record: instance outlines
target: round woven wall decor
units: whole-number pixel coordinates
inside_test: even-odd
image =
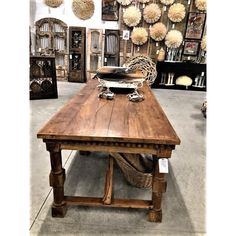
[[[163,23],[159,22],[155,24],[151,27],[150,28],[150,35],[153,40],[158,41],[162,41],[165,37],[167,32],[167,28],[166,27]]]
[[[93,16],[95,7],[94,2],[93,0],[73,0],[72,4],[72,8],[73,12],[79,19],[86,20],[92,17]]]
[[[202,11],[206,11],[207,9],[207,7],[206,0],[195,0],[195,5],[198,10]]]
[[[137,8],[135,6],[131,6],[127,8],[124,13],[123,16],[124,23],[128,26],[131,27],[138,25],[141,19],[141,11]]]
[[[183,36],[181,32],[177,30],[170,30],[167,34],[165,38],[165,43],[168,48],[178,48],[181,44],[183,40]]]
[[[143,14],[144,20],[148,23],[154,23],[158,21],[161,16],[161,11],[158,5],[154,3],[152,3],[148,5],[144,8]]]
[[[131,0],[117,0],[118,3],[123,6],[127,6],[133,1]]]
[[[148,38],[148,33],[146,29],[142,27],[137,27],[135,28],[134,28],[131,34],[131,41],[136,45],[142,45],[147,42]]]
[[[47,6],[55,8],[59,7],[63,2],[63,0],[46,0],[44,1]]]
[[[141,70],[144,75],[146,81],[149,86],[154,83],[155,80],[157,76],[156,64],[154,63],[150,57],[143,55],[137,55],[139,56],[134,56],[129,58],[125,63],[124,66],[131,68],[133,70]]]
[[[168,11],[168,18],[173,22],[181,22],[184,18],[186,13],[185,12],[185,6],[183,4],[179,3],[174,3],[176,4],[171,5]]]

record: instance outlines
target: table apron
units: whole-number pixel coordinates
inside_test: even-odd
[[[170,158],[173,150],[175,149],[175,145],[163,144],[146,144],[140,143],[118,142],[98,142],[87,141],[89,142],[83,141],[61,141],[48,140],[44,140],[44,142],[49,143],[53,143],[59,145],[60,150],[61,149],[73,150],[88,151],[97,151],[106,152],[113,153],[111,152],[122,153],[139,153],[157,155],[155,156],[166,158]]]

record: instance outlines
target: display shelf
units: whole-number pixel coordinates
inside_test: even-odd
[[[152,84],[152,88],[171,89],[187,90],[206,91],[207,84],[206,81],[206,64],[202,64],[186,62],[176,62],[164,61],[162,62],[157,62],[156,66],[157,70],[157,77],[153,85]],[[183,76],[184,74],[192,79],[192,85],[188,86],[178,85],[176,85],[176,80],[179,76]]]
[[[55,61],[55,57],[43,56],[31,56],[30,59],[30,74],[29,83],[30,99],[32,100],[37,99],[58,98],[57,86],[56,73]]]
[[[85,59],[86,59],[85,55],[86,41],[86,28],[84,27],[69,27],[69,70],[68,81],[71,82],[86,82]]]

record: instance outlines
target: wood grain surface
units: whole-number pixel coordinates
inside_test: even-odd
[[[127,96],[124,94],[115,94],[115,98],[111,100],[102,99],[98,98],[98,80],[90,80],[84,88],[76,95],[58,112],[54,115],[42,129],[38,132],[37,137],[39,138],[55,140],[85,140],[106,141],[150,143],[161,144],[170,144],[175,145],[180,144],[180,140],[150,88],[146,84],[139,90],[144,94],[145,100],[137,103],[129,101]]]

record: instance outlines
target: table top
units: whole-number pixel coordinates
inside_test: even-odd
[[[108,141],[133,142],[161,144],[168,144],[175,145],[180,144],[180,140],[150,88],[145,82],[144,85],[139,91],[144,94],[145,100],[141,102],[133,102],[129,101],[127,95],[123,94],[115,94],[115,98],[111,100],[102,99],[98,98],[98,80],[89,80],[84,88],[76,95],[58,112],[52,117],[38,133],[36,137],[49,140],[61,140],[74,141],[78,140],[95,141]]]

